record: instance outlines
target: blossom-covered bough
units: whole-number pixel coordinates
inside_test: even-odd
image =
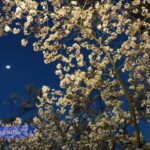
[[[25,35],[21,42],[24,47],[30,42],[31,37],[35,37],[35,41],[33,44],[34,51],[43,51],[44,61],[46,64],[56,62],[56,74],[60,80],[60,90],[55,90],[43,85],[43,95],[38,98],[40,102],[36,105],[39,109],[39,117],[33,119],[33,124],[37,126],[36,132],[29,137],[13,141],[10,140],[10,148],[14,149],[20,147],[20,149],[49,149],[60,148],[66,150],[74,149],[77,150],[91,149],[95,150],[104,149],[134,149],[138,148],[145,149],[149,149],[149,145],[142,134],[139,125],[140,121],[145,121],[148,125],[150,122],[150,34],[150,14],[149,10],[150,0],[135,0],[131,1],[125,0],[116,1],[110,0],[71,0],[21,0],[4,0],[2,6],[2,10],[0,18],[0,37],[10,32],[17,34],[21,32]],[[133,131],[128,132],[129,127],[134,127]]]

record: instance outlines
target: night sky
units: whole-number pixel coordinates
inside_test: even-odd
[[[32,83],[34,83],[35,88],[40,88],[43,86],[41,85],[46,85],[54,87],[57,85],[57,80],[55,79],[54,72],[54,65],[45,65],[43,61],[43,59],[42,52],[37,52],[33,51],[32,44],[32,38],[30,41],[27,47],[22,47],[20,43],[20,41],[21,37],[20,37],[10,34],[3,37],[0,37],[0,118],[10,117],[12,114],[10,107],[10,102],[9,95],[15,92],[22,96],[25,96],[25,85]],[[12,113],[17,113],[17,110],[13,110],[16,111]]]

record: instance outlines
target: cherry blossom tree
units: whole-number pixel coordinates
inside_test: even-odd
[[[66,150],[69,149],[81,150],[118,149],[149,149],[150,147],[142,134],[139,124],[142,120],[149,124],[150,122],[150,39],[150,9],[150,0],[132,0],[134,1],[122,0],[117,1],[109,0],[55,0],[36,0],[4,0],[1,6],[2,10],[0,18],[0,35],[2,36],[10,32],[16,34],[23,33],[25,38],[21,40],[22,47],[28,45],[32,36],[36,41],[32,43],[34,51],[42,51],[45,64],[56,62],[56,75],[60,80],[60,89],[56,90],[50,87],[44,86],[42,89],[43,95],[38,97],[39,101],[37,105],[39,112],[39,117],[35,117],[32,124],[37,126],[35,133],[28,137],[20,140],[11,141],[10,148],[31,149],[51,149],[58,148]],[[133,128],[133,131],[128,131],[129,126]]]

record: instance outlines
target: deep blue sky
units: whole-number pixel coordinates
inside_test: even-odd
[[[33,82],[36,88],[41,88],[43,84],[44,85],[51,85],[55,87],[57,84],[57,79],[55,79],[54,72],[54,65],[45,65],[43,61],[43,59],[42,52],[37,52],[33,51],[32,45],[32,41],[30,41],[27,47],[22,47],[20,43],[20,37],[13,35],[10,34],[4,37],[0,37],[0,118],[2,118],[5,116],[10,116],[11,114],[9,105],[10,101],[9,96],[11,93],[15,92],[22,96],[26,95],[25,94],[25,85]],[[4,67],[7,65],[11,65],[12,69],[8,70]]]

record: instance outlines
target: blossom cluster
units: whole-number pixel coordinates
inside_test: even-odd
[[[139,124],[142,119],[149,124],[150,112],[150,34],[149,30],[150,28],[150,12],[149,8],[150,0],[133,0],[132,2],[122,0],[115,2],[111,0],[101,1],[96,1],[89,6],[88,0],[83,4],[78,0],[67,1],[64,3],[60,0],[56,0],[46,1],[42,0],[38,2],[34,0],[16,0],[12,2],[4,1],[7,9],[5,18],[0,15],[0,21],[7,19],[0,27],[6,32],[12,32],[17,35],[22,30],[24,37],[20,43],[25,47],[29,42],[29,37],[35,37],[36,41],[33,44],[34,51],[42,51],[45,64],[56,62],[56,68],[55,73],[60,81],[60,90],[51,89],[49,86],[43,86],[42,91],[42,96],[37,98],[40,100],[37,106],[39,110],[38,115],[40,116],[33,119],[33,124],[37,126],[37,130],[31,137],[12,142],[10,146],[15,148],[19,145],[21,149],[38,149],[61,148],[65,150],[75,149],[76,150],[91,149],[95,150],[104,149],[114,149],[118,146],[121,146],[121,149],[134,149],[143,147],[147,147],[148,143],[144,142],[144,138],[140,130]],[[128,127],[134,127],[135,130],[132,134],[127,132]],[[8,18],[8,11],[12,11],[13,18]],[[123,108],[126,103],[129,109]]]

